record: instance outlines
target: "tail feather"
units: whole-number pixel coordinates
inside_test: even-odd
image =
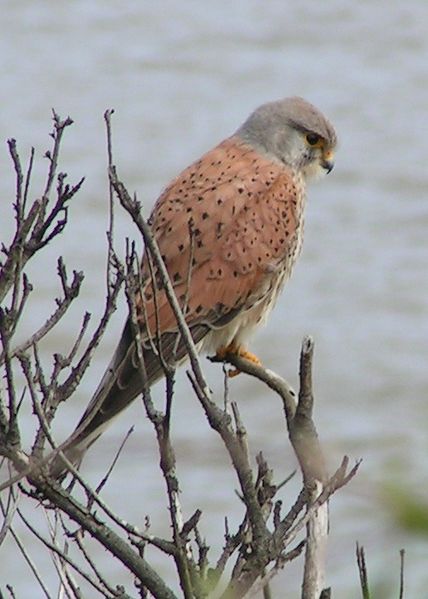
[[[79,467],[85,453],[111,423],[115,417],[129,405],[142,391],[144,383],[136,352],[135,343],[130,319],[125,326],[117,349],[95,393],[75,430],[63,446],[63,454],[74,466]],[[178,333],[163,333],[159,343],[163,359],[167,363],[184,361],[186,355],[186,349],[184,344],[178,337]],[[143,347],[143,356],[148,386],[150,386],[159,380],[164,374],[163,366],[157,350],[147,343],[147,347]],[[66,472],[67,466],[59,454],[53,461],[50,467],[50,474],[55,478],[59,478]],[[207,325],[197,325],[190,330],[196,344],[210,331]]]

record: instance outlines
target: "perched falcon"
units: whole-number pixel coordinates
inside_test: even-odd
[[[195,343],[203,350],[221,355],[228,349],[243,354],[243,345],[254,330],[265,321],[292,269],[302,246],[306,181],[331,171],[336,140],[334,127],[315,107],[300,97],[293,97],[262,105],[256,109],[236,132],[187,168],[169,184],[156,202],[149,223],[162,255],[178,300],[182,306]],[[93,398],[65,449],[66,458],[78,465],[85,451],[97,439],[113,418],[141,393],[142,387],[130,317],[111,362]],[[175,317],[158,277],[150,275],[148,259],[145,255],[142,262],[143,287],[136,300],[148,382],[152,384],[162,377],[163,371],[155,343],[159,338],[164,361],[178,363],[186,356],[186,349],[180,338]],[[58,457],[51,469],[55,476],[65,468]]]

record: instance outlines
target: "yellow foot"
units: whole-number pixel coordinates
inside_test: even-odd
[[[218,349],[216,353],[216,358],[220,360],[224,360],[228,354],[232,353],[253,363],[257,365],[261,365],[260,359],[254,354],[248,351],[240,345],[232,343],[227,346],[223,346]],[[238,369],[233,369],[228,371],[228,376],[232,378],[238,375],[241,371]]]

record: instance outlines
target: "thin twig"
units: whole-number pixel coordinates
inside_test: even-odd
[[[23,176],[21,162],[17,148],[16,144],[16,140],[12,138],[8,140],[9,152],[13,162],[16,176],[16,192],[14,208],[15,208],[15,216],[18,225],[23,220],[24,216],[23,194],[22,195]]]
[[[113,188],[109,179],[109,221],[107,234],[108,244],[106,279],[107,288],[109,289],[111,277],[111,272],[112,258],[114,251],[113,247],[114,229],[114,201]],[[112,140],[111,117],[114,113],[114,109],[107,109],[104,113],[104,118],[106,126],[107,142],[108,169],[112,168]]]
[[[401,548],[400,553],[400,582],[399,595],[399,599],[403,599],[404,597],[404,568],[405,550]]]
[[[104,588],[92,577],[83,570],[80,566],[58,547],[56,543],[50,541],[41,535],[37,530],[23,514],[21,510],[18,509],[18,514],[22,521],[31,533],[45,546],[51,551],[56,554],[70,566],[92,586],[99,592],[104,593]]]
[[[132,426],[127,432],[124,438],[121,443],[107,472],[95,490],[95,494],[98,495],[107,482],[117,462],[124,447],[130,436],[134,430],[134,426]]]
[[[16,493],[14,488],[10,488],[8,494],[8,498],[6,506],[0,495],[0,508],[4,519],[0,531],[0,547],[7,535],[11,527],[12,523],[18,504],[19,498]]]
[[[34,162],[34,158],[35,152],[34,147],[31,147],[29,159],[25,177],[24,192],[22,202],[22,213],[24,216],[27,203],[32,170]]]
[[[370,599],[370,593],[369,589],[367,569],[366,565],[365,554],[364,548],[358,544],[358,541],[356,545],[356,550],[357,564],[360,578],[360,582],[362,594],[362,599]]]
[[[105,588],[106,591],[111,594],[112,597],[116,596],[116,590],[109,584],[107,582],[104,577],[100,572],[90,554],[87,550],[83,542],[83,536],[81,530],[79,530],[72,535],[82,554],[89,566],[93,572],[100,585]],[[124,599],[127,596],[123,594]]]
[[[59,401],[65,401],[74,392],[90,363],[94,352],[101,340],[111,316],[116,309],[116,302],[123,280],[121,273],[117,270],[114,286],[107,298],[105,306],[104,312],[94,333],[77,365],[73,368],[71,373],[64,383],[58,387]]]
[[[59,555],[50,551],[52,560],[58,576],[60,585],[58,592],[59,597],[62,599],[62,595],[64,595],[68,598],[83,599],[80,590],[69,565],[60,555]],[[56,544],[56,540],[58,532],[59,521],[61,517],[58,510],[55,513],[55,525],[53,525],[46,514],[46,517],[52,542]],[[69,544],[65,539],[63,549],[64,554],[68,555]],[[64,534],[62,530],[60,534]],[[63,524],[62,519],[60,524]],[[64,531],[64,525],[62,527]]]
[[[17,509],[19,498],[15,489],[10,489],[9,496],[8,505],[6,507],[3,501],[0,497],[0,509],[5,519],[2,531],[8,532],[11,535],[15,542],[24,559],[27,563],[34,576],[41,588],[47,598],[48,599],[52,599],[50,594],[35,564],[31,558],[25,546],[11,524],[12,523],[12,519]],[[0,544],[1,546],[2,539],[0,534]],[[10,499],[12,501],[12,505],[9,504]]]
[[[56,112],[52,110],[54,125],[54,130],[52,134],[54,141],[53,150],[46,156],[49,160],[49,169],[45,189],[43,195],[47,197],[51,190],[58,167],[58,160],[62,137],[64,132],[67,127],[73,124],[73,120],[69,117],[62,120]]]

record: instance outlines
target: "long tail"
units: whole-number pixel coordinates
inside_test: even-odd
[[[66,457],[74,466],[78,467],[88,449],[108,427],[116,416],[128,406],[141,392],[144,386],[135,347],[130,320],[128,320],[124,328],[119,344],[111,361],[95,393],[75,430],[65,444],[63,450]],[[182,361],[186,355],[185,345],[181,341],[177,341],[177,333],[164,333],[159,343],[163,359],[169,364],[173,358],[176,362]],[[163,376],[163,370],[158,351],[149,345],[143,348],[144,363],[148,385],[151,386]],[[55,478],[60,478],[68,468],[62,458],[58,455],[53,461],[50,467],[50,474]],[[192,329],[192,335],[196,343],[202,339],[209,330],[206,326],[198,325]]]

